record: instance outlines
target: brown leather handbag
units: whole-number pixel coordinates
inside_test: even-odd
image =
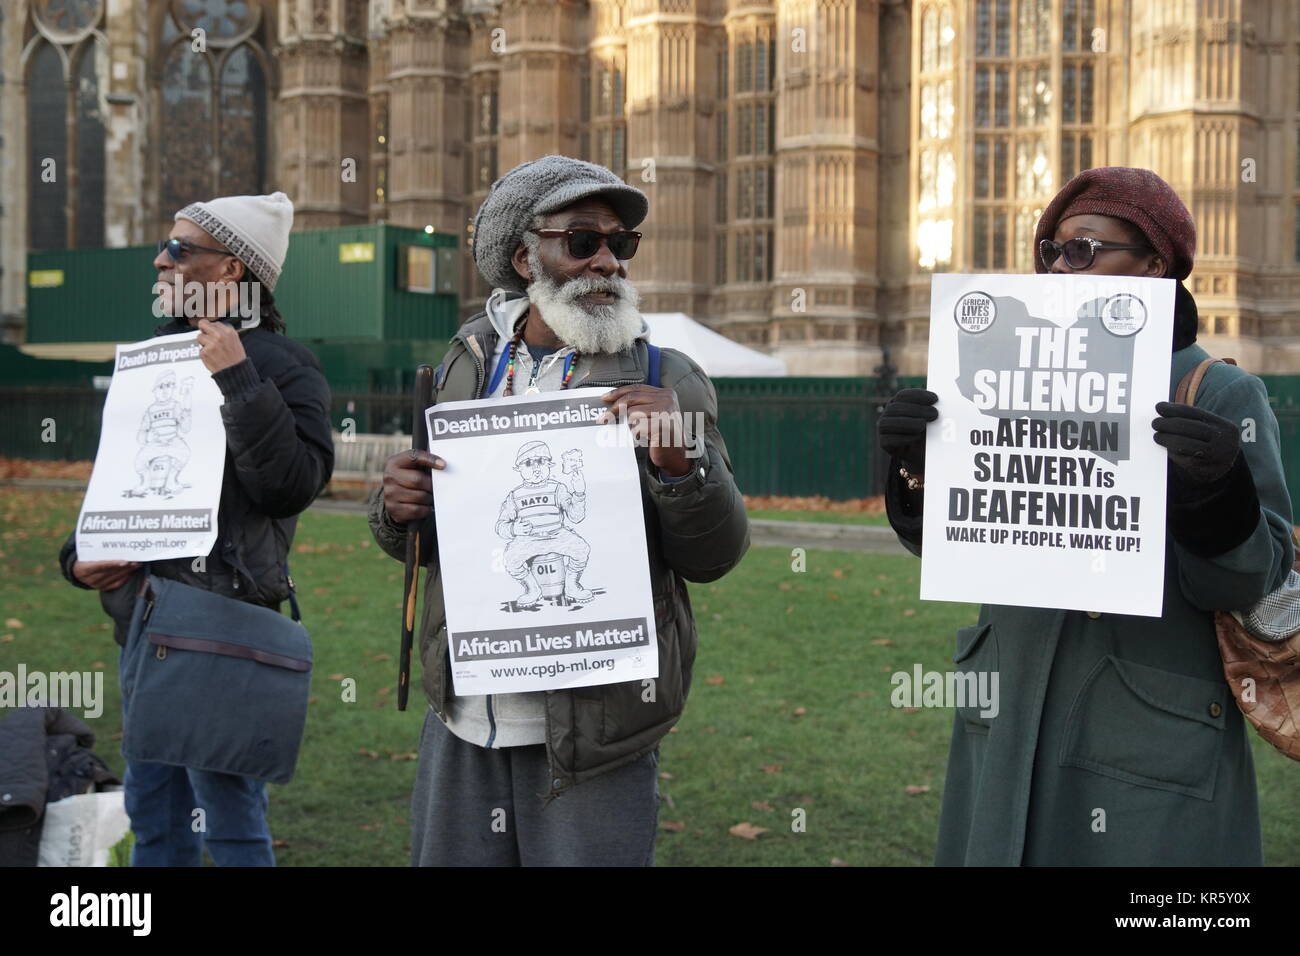
[[[1296,557],[1286,583],[1247,611],[1215,611],[1215,627],[1226,679],[1240,710],[1263,738],[1288,757],[1300,761],[1300,541],[1293,530]],[[1176,402],[1193,406],[1202,379],[1210,366],[1220,361],[1236,365],[1232,359],[1206,359],[1181,379],[1175,395]]]

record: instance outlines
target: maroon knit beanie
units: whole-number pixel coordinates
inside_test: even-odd
[[[1138,228],[1167,263],[1165,278],[1185,279],[1192,270],[1195,251],[1196,232],[1190,212],[1168,183],[1150,170],[1127,167],[1102,167],[1085,170],[1069,181],[1049,204],[1038,222],[1034,245],[1036,273],[1047,273],[1048,269],[1038,252],[1041,240],[1054,238],[1057,226],[1063,220],[1075,215],[1098,214],[1126,220]]]

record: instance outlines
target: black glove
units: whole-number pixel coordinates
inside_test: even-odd
[[[937,394],[924,389],[910,388],[899,391],[885,406],[878,423],[879,445],[887,454],[899,459],[910,472],[919,473],[924,472],[926,432],[927,425],[939,417],[935,405],[938,400]]]
[[[1260,504],[1249,466],[1243,453],[1236,424],[1201,408],[1162,401],[1155,406],[1159,416],[1153,422],[1154,440],[1169,450],[1168,530],[1175,541],[1190,552],[1204,558],[1214,558],[1238,546],[1252,535],[1260,519]]]
[[[1154,440],[1167,449],[1175,485],[1211,487],[1219,482],[1233,467],[1241,448],[1239,431],[1236,424],[1201,408],[1168,402],[1161,402],[1156,405],[1157,416],[1152,424],[1155,431]]]

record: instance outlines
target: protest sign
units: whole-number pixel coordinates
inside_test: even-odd
[[[453,678],[457,695],[523,692],[657,678],[658,656],[638,467],[627,424],[596,422],[607,406],[599,399],[608,389],[586,388],[556,393],[438,404],[427,411],[430,452],[446,460],[446,469],[433,471],[434,504]]]
[[[1159,616],[1163,602],[1167,454],[1151,437],[1156,403],[1169,398],[1174,289],[1172,280],[1092,275],[1015,276],[985,275],[934,275],[932,282],[928,388],[938,394],[939,420],[927,429],[921,598]]]
[[[114,560],[148,561],[209,555],[218,535],[217,518],[226,454],[225,429],[220,413],[223,395],[200,359],[196,331],[117,346],[114,372],[105,402],[99,447],[76,530],[77,557],[85,561]]]

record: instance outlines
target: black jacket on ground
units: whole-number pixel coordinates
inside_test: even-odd
[[[225,398],[221,411],[226,433],[227,455],[218,515],[218,541],[198,570],[193,558],[156,561],[144,566],[122,587],[101,593],[101,603],[115,621],[115,640],[123,646],[140,577],[148,570],[158,576],[276,609],[290,592],[285,566],[298,518],[330,480],[334,460],[330,410],[330,392],[316,356],[302,344],[258,326],[239,335],[248,358],[212,375]],[[83,588],[70,574],[75,558],[75,532],[63,545],[59,562],[66,579]],[[155,330],[155,335],[178,334],[194,330],[185,320],[173,320]]]
[[[101,758],[93,753],[94,734],[86,724],[62,709],[45,707],[19,707],[0,723],[0,866],[37,866],[46,804],[120,783]]]

